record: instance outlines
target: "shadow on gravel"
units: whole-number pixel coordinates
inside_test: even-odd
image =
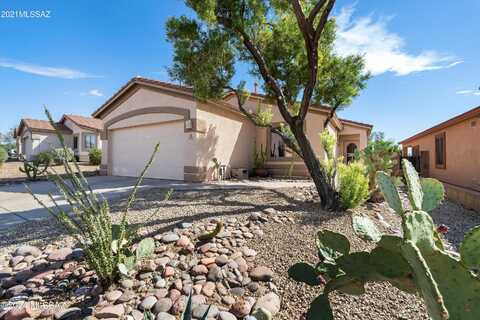
[[[148,233],[142,233],[142,237],[171,230],[180,222],[193,222],[205,219],[214,219],[220,217],[235,217],[272,208],[280,212],[292,212],[306,218],[301,218],[301,221],[309,221],[308,216],[324,214],[316,203],[299,200],[291,189],[274,190],[258,189],[204,190],[196,191],[174,191],[170,200],[166,202],[162,201],[167,190],[160,188],[145,190],[140,190],[136,200],[129,214],[129,221],[132,226],[140,226],[148,229]],[[0,248],[10,245],[16,245],[30,242],[41,245],[61,240],[66,234],[53,218],[36,221],[31,221],[16,225],[14,228],[1,230],[0,239]],[[126,204],[127,194],[110,202],[112,215],[114,221],[119,218]],[[160,207],[160,213],[150,219],[146,218]]]

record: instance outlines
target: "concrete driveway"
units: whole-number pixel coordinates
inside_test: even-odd
[[[34,200],[21,183],[0,186],[0,229],[4,229],[23,222],[31,220],[39,220],[49,217],[49,213]],[[278,188],[294,186],[312,185],[310,181],[264,181],[226,181],[211,183],[188,183],[180,181],[153,179],[145,179],[142,184],[141,189],[156,188],[164,188],[178,190],[202,190],[225,189],[256,188]],[[106,199],[110,200],[124,196],[130,193],[136,181],[136,178],[126,177],[102,176],[96,176],[87,178],[90,185],[95,193],[103,195]],[[58,192],[54,184],[48,181],[37,181],[39,182],[28,183],[33,192],[43,201],[49,206],[53,206],[52,202],[47,195],[51,193],[59,205],[65,205],[66,203]]]

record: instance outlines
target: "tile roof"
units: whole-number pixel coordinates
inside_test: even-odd
[[[55,123],[55,127],[52,126],[49,122],[50,121],[26,118],[21,120],[21,123],[19,129],[21,129],[23,125],[24,126],[29,128],[30,130],[35,131],[47,131],[54,132],[56,128],[62,132],[68,133],[71,133],[71,130],[62,124],[60,123]]]
[[[367,127],[371,128],[369,129],[373,128],[373,125],[356,121],[351,120],[342,118],[339,118],[339,119],[342,123],[351,124]]]
[[[102,120],[94,118],[81,116],[77,115],[69,115],[65,114],[62,118],[61,123],[64,123],[64,119],[68,119],[70,120],[79,126],[85,128],[97,131],[103,131],[103,124]]]

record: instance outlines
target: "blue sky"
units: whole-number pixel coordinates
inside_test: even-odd
[[[138,75],[164,80],[169,80],[165,70],[171,63],[172,48],[165,38],[165,22],[168,17],[191,13],[180,0],[97,1],[29,0],[0,0],[0,10],[50,10],[50,18],[0,18],[0,108],[2,112],[0,119],[0,132],[17,125],[21,117],[44,118],[42,106],[47,105],[57,118],[66,113],[89,115],[120,87],[132,77]],[[342,117],[374,124],[376,131],[384,131],[388,137],[398,141],[432,125],[480,105],[480,64],[478,43],[480,2],[476,0],[442,1],[434,0],[405,0],[401,1],[367,0],[348,1],[338,0],[334,12],[340,23],[337,45],[339,54],[364,52],[369,70],[375,75],[369,82],[368,86],[349,108],[340,113]],[[247,79],[251,88],[254,80],[246,78],[245,70],[240,70],[235,79]]]

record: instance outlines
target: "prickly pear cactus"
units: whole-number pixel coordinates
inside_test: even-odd
[[[459,251],[460,251],[462,263],[468,268],[473,270],[478,273],[480,270],[480,226],[477,226],[468,232],[465,237],[462,243]]]
[[[403,170],[404,176],[407,183],[409,199],[413,210],[422,210],[423,194],[422,188],[418,174],[413,166],[407,159],[402,159]]]
[[[421,292],[430,316],[434,320],[444,320],[449,319],[449,314],[444,304],[443,298],[426,262],[421,253],[413,241],[408,240],[401,247],[403,255],[413,270],[415,275],[415,281]]]
[[[391,177],[386,173],[382,171],[376,172],[376,177],[377,183],[385,199],[391,208],[395,210],[400,215],[404,213],[404,209],[397,189],[392,181]]]
[[[307,320],[320,319],[333,320],[333,314],[329,304],[328,295],[334,291],[355,295],[364,294],[364,285],[370,281],[387,281],[404,292],[411,293],[420,293],[424,300],[431,318],[435,320],[480,320],[480,226],[473,229],[467,234],[460,248],[460,254],[445,250],[443,242],[431,217],[427,211],[434,209],[444,199],[444,190],[441,183],[433,179],[420,180],[416,171],[407,160],[403,160],[403,169],[407,184],[410,203],[413,210],[404,210],[398,192],[389,176],[381,172],[377,172],[377,182],[388,203],[402,218],[403,237],[381,234],[370,219],[356,216],[352,219],[353,227],[357,235],[363,238],[377,242],[377,246],[370,252],[350,252],[350,243],[343,235],[326,230],[317,232],[317,247],[321,261],[315,267],[300,263],[291,267],[289,274],[293,279],[312,285],[325,282],[324,292],[311,303],[307,316]]]
[[[366,217],[358,216],[354,216],[352,219],[353,228],[356,234],[361,238],[370,241],[376,242],[380,241],[382,235],[375,225],[372,220]]]
[[[150,256],[153,255],[155,247],[154,239],[152,238],[145,238],[140,241],[136,250],[136,257],[138,262],[142,259]]]
[[[443,184],[439,181],[435,179],[429,178],[424,178],[420,180],[423,193],[422,210],[428,212],[432,211],[434,209],[444,200],[445,190]]]

